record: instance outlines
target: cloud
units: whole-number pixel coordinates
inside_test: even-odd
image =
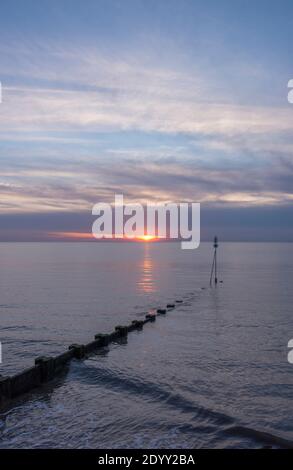
[[[274,164],[259,167],[227,165],[223,168],[221,159],[208,164],[202,159],[193,158],[192,154],[186,155],[183,161],[180,153],[168,156],[168,149],[161,149],[162,153],[158,158],[155,151],[151,158],[143,150],[141,156],[138,149],[135,157],[131,151],[129,157],[126,152],[122,159],[118,153],[111,156],[109,164],[109,154],[99,158],[86,158],[81,165],[78,159],[70,161],[70,166],[66,161],[56,167],[49,162],[44,162],[40,168],[25,165],[17,169],[17,176],[13,172],[13,167],[4,172],[7,181],[3,181],[0,190],[2,194],[0,208],[1,212],[38,212],[64,211],[73,212],[83,210],[90,212],[93,204],[103,201],[112,202],[115,194],[123,193],[126,200],[145,203],[149,201],[197,201],[203,204],[248,206],[257,205],[281,205],[292,203],[292,185],[293,179],[292,162],[282,157],[275,157]]]
[[[152,201],[187,200],[198,201],[215,207],[224,206],[250,207],[255,206],[286,206],[292,203],[292,139],[293,111],[290,106],[264,103],[256,100],[254,104],[235,100],[223,83],[223,78],[208,75],[211,69],[193,65],[189,68],[179,67],[175,57],[173,63],[159,63],[158,59],[139,52],[125,55],[106,54],[94,47],[75,48],[50,42],[38,45],[25,43],[10,47],[1,45],[1,69],[7,81],[3,80],[3,102],[0,108],[0,137],[3,143],[1,153],[0,213],[71,213],[91,210],[92,205],[100,200],[112,202],[114,193],[123,193],[127,200]],[[253,75],[257,85],[265,73],[261,68],[256,75],[248,64],[245,68],[245,76]],[[12,53],[17,55],[17,66],[11,59]]]
[[[15,71],[13,65],[7,58],[13,53],[19,56],[17,70],[19,85],[12,85],[3,81],[3,100],[0,117],[1,132],[54,132],[62,130],[74,134],[77,130],[90,132],[136,130],[150,132],[178,133],[212,135],[229,138],[241,135],[252,136],[290,132],[293,124],[293,112],[284,102],[284,106],[252,104],[239,104],[223,87],[219,86],[220,76],[216,82],[214,75],[209,76],[210,68],[204,69],[194,67],[180,70],[177,64],[159,64],[157,59],[144,59],[144,55],[136,53],[130,56],[105,55],[99,50],[92,47],[78,48],[67,47],[49,43],[36,46],[31,44],[15,45],[13,51],[2,46],[2,73],[11,74]]]

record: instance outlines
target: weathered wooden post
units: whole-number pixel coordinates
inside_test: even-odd
[[[40,367],[41,378],[41,382],[45,382],[52,378],[54,374],[54,359],[53,357],[45,356],[40,356],[35,359],[35,365]]]

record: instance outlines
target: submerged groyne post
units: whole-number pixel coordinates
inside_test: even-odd
[[[123,326],[119,325],[115,327],[115,333],[116,331],[119,337],[124,337],[128,335],[128,328],[127,326]]]
[[[95,341],[97,341],[99,342],[99,346],[106,346],[108,345],[110,341],[110,337],[109,334],[104,334],[100,333],[95,335]]]
[[[167,310],[162,308],[158,308],[160,309],[157,309],[157,314],[162,315],[166,314]]]
[[[45,356],[41,356],[35,359],[35,365],[40,367],[40,374],[41,382],[45,382],[49,380],[50,378],[54,376],[55,371],[54,362],[54,358],[52,357]]]
[[[11,398],[11,379],[10,377],[6,377],[0,376],[0,405],[1,405]]]
[[[214,246],[213,244],[214,249],[214,253],[212,266],[210,278],[210,286],[212,286],[213,276],[214,273],[214,282],[215,286],[216,286],[218,282],[217,273],[217,257],[218,239],[216,235],[214,238]]]
[[[147,319],[145,320],[152,322],[156,321],[156,315],[152,314],[147,314],[145,318]]]
[[[138,330],[142,330],[144,325],[144,321],[142,320],[133,320],[131,325],[134,329]]]
[[[73,350],[74,357],[77,359],[82,359],[85,355],[85,346],[81,344],[73,344],[69,346],[69,350]]]

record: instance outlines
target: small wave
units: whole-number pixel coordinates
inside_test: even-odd
[[[244,426],[232,426],[223,431],[227,434],[235,436],[236,435],[240,435],[238,436],[253,438],[258,440],[262,443],[273,445],[288,449],[293,449],[293,441],[288,440],[280,436],[275,435],[265,431],[262,431]]]
[[[32,329],[31,325],[30,327],[25,325],[10,325],[12,326],[1,327],[1,331],[12,330],[32,330]]]
[[[78,372],[79,379],[84,383],[91,384],[98,383],[103,386],[110,386],[114,389],[118,389],[124,391],[129,394],[142,395],[146,396],[149,400],[161,402],[162,405],[178,409],[185,413],[194,413],[195,417],[200,419],[204,422],[211,422],[220,426],[227,425],[233,423],[234,419],[228,415],[199,406],[195,405],[193,401],[189,400],[178,393],[172,393],[162,386],[139,378],[132,378],[125,375],[119,374],[112,370],[99,368],[92,366],[87,363],[86,368],[83,373]]]
[[[22,306],[15,304],[0,304],[0,309],[14,309],[19,308]]]

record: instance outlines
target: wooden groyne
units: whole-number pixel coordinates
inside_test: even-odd
[[[166,308],[157,309],[155,313],[148,313],[143,320],[133,320],[130,325],[123,326],[121,325],[116,326],[114,331],[109,334],[96,334],[93,341],[86,344],[71,344],[66,352],[57,356],[40,356],[35,359],[35,365],[13,376],[0,376],[0,407],[6,404],[10,401],[38,387],[54,378],[63,371],[72,359],[82,359],[87,357],[102,348],[122,338],[127,337],[128,333],[133,331],[142,330],[146,323],[155,321],[157,316],[166,314],[175,308],[175,304],[181,304],[182,300],[178,300],[173,304],[167,304]]]

